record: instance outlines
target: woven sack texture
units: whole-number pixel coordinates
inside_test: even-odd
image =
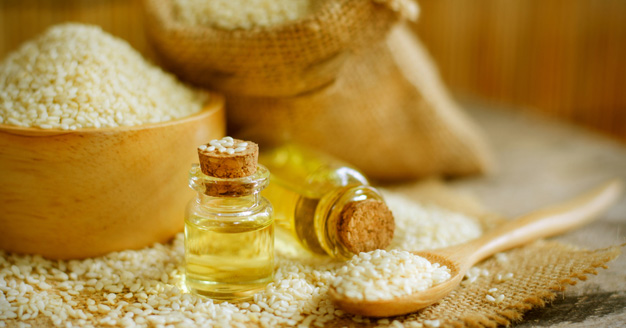
[[[185,79],[212,89],[240,95],[275,96],[293,96],[323,87],[335,80],[346,53],[366,46],[373,41],[380,40],[397,20],[395,13],[384,6],[361,0],[341,0],[323,1],[313,15],[294,23],[264,28],[228,30],[203,26],[187,26],[177,21],[172,2],[168,0],[144,0],[146,15],[147,33],[157,51],[162,57],[164,65]]]
[[[597,268],[606,268],[606,264],[620,254],[620,247],[614,247],[589,251],[554,241],[539,241],[505,253],[506,259],[491,257],[476,267],[489,273],[479,276],[473,283],[464,283],[438,303],[414,314],[389,318],[387,323],[365,318],[356,319],[349,315],[325,323],[324,327],[398,327],[394,320],[406,327],[429,327],[438,322],[439,327],[494,327],[519,321],[524,313],[530,309],[542,307],[555,298],[558,292],[580,280],[586,280],[588,275],[597,273]],[[424,204],[435,204],[440,207],[445,207],[457,212],[464,212],[478,219],[487,230],[503,219],[486,211],[466,195],[456,193],[439,183],[430,181],[411,190],[412,197]],[[182,251],[172,251],[181,245],[169,243],[164,245],[158,244],[143,250],[127,251],[123,254],[130,260],[141,252],[150,270],[124,272],[143,279],[160,279],[161,274],[179,267],[182,261]],[[73,261],[59,261],[54,263],[54,269],[44,270],[33,268],[33,272],[41,272],[51,286],[43,291],[37,283],[5,274],[13,265],[28,266],[29,255],[16,262],[12,259],[0,258],[0,270],[9,287],[15,282],[30,284],[34,289],[34,294],[41,293],[58,294],[68,289],[58,278],[60,272],[69,272]],[[77,310],[94,313],[97,319],[106,316],[109,311],[89,310],[88,302],[95,304],[109,304],[106,298],[115,295],[116,302],[122,302],[146,304],[148,296],[143,297],[138,293],[128,299],[125,295],[130,291],[112,292],[104,290],[93,293],[83,290],[74,292],[65,305]],[[24,321],[38,328],[54,326],[48,316],[40,314],[37,318]],[[498,288],[497,294],[505,295],[505,299],[498,303],[491,302],[486,298],[491,288]],[[95,266],[105,266],[107,256],[84,260]],[[169,315],[161,315],[155,309],[151,316],[154,323]],[[66,321],[77,325],[77,316],[63,319],[58,326],[65,326]],[[17,327],[19,322],[15,319],[7,319],[7,327]],[[87,286],[88,276],[82,275],[71,279],[84,282]],[[513,272],[513,278],[500,281],[498,275],[502,276]],[[120,317],[127,316],[129,311],[120,309]],[[171,288],[171,282],[161,284],[165,290]],[[211,316],[211,313],[193,313],[198,316]],[[263,327],[262,323],[255,324],[249,323],[251,327]],[[305,319],[312,313],[302,313]],[[329,296],[319,295],[324,298]]]
[[[432,62],[417,39],[401,21],[398,14],[383,5],[361,0],[328,0],[311,16],[296,22],[275,27],[244,30],[223,30],[202,26],[186,26],[176,21],[170,1],[145,0],[147,31],[164,65],[184,79],[208,88],[221,91],[226,95],[229,134],[268,143],[292,140],[323,150],[355,165],[371,177],[380,180],[395,180],[433,175],[453,176],[483,173],[491,167],[491,156],[481,133],[450,98],[440,80]]]

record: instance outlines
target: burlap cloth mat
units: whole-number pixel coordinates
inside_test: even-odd
[[[418,313],[381,320],[362,318],[355,318],[346,315],[336,321],[328,322],[323,326],[334,327],[367,327],[371,326],[410,327],[494,327],[500,325],[507,325],[522,318],[523,314],[530,309],[544,306],[569,285],[573,285],[582,280],[586,280],[589,274],[597,274],[597,268],[606,268],[606,264],[620,255],[620,247],[616,246],[597,250],[586,250],[554,241],[539,241],[507,252],[504,256],[492,257],[479,264],[476,271],[487,271],[471,283],[464,283],[448,296],[438,303]],[[484,228],[488,229],[503,219],[483,209],[469,197],[455,193],[440,183],[430,181],[411,188],[410,197],[423,203],[432,204],[466,214],[479,219]],[[35,319],[26,321],[34,327],[53,325],[50,319],[40,315]],[[491,288],[497,288],[497,294],[507,295],[502,301],[497,303],[486,299]],[[514,273],[513,278],[499,282],[498,275],[504,276],[508,273]],[[4,322],[9,327],[17,327],[21,323],[15,320],[9,320]],[[60,291],[54,285],[54,281],[47,281],[54,286],[47,292],[54,293]],[[81,296],[94,299],[96,295],[79,295],[74,299],[81,301]]]

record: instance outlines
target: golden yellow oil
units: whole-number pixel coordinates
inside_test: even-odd
[[[299,250],[296,248],[299,243],[306,249],[316,254],[324,255],[326,253],[319,243],[318,234],[314,226],[317,205],[322,197],[305,197],[291,189],[286,188],[280,183],[279,179],[274,179],[270,185],[263,192],[264,197],[268,198],[273,203],[275,221],[277,226],[278,246],[282,251],[289,253],[298,254]]]
[[[186,268],[185,279],[187,288],[196,294],[218,300],[247,300],[273,280],[274,260],[274,226],[270,217],[262,213],[248,217],[246,220],[220,221],[192,215],[185,219],[185,250]]]
[[[277,247],[283,251],[298,253],[297,247],[302,247],[315,254],[324,254],[333,255],[323,248],[320,240],[326,233],[321,225],[315,224],[316,220],[323,221],[326,214],[318,206],[322,200],[333,196],[335,192],[344,186],[353,185],[367,185],[368,181],[362,174],[343,163],[331,157],[294,144],[288,144],[263,152],[259,156],[259,162],[268,168],[271,173],[271,183],[261,194],[270,201],[274,209],[274,216],[277,227]]]

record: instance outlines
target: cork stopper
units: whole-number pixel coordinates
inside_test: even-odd
[[[368,199],[367,200],[351,202],[345,205],[340,214],[337,226],[337,235],[344,246],[351,252],[356,254],[385,248],[391,243],[395,228],[395,222],[391,212],[384,202],[378,200]]]
[[[212,140],[207,144],[198,147],[198,154],[202,173],[206,175],[214,177],[227,179],[240,178],[252,175],[256,172],[258,161],[258,155],[259,149],[257,144],[250,141],[245,141],[228,137],[223,137],[225,138]]]

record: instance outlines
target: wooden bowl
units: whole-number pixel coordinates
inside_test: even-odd
[[[126,249],[135,249],[166,241],[182,230],[185,206],[195,193],[187,186],[188,173],[192,163],[197,162],[197,146],[209,140],[222,137],[225,132],[224,100],[220,95],[211,94],[211,100],[201,112],[188,117],[168,122],[130,127],[79,130],[75,131],[34,129],[0,125],[0,248],[9,252],[37,254],[56,259],[84,258]]]

